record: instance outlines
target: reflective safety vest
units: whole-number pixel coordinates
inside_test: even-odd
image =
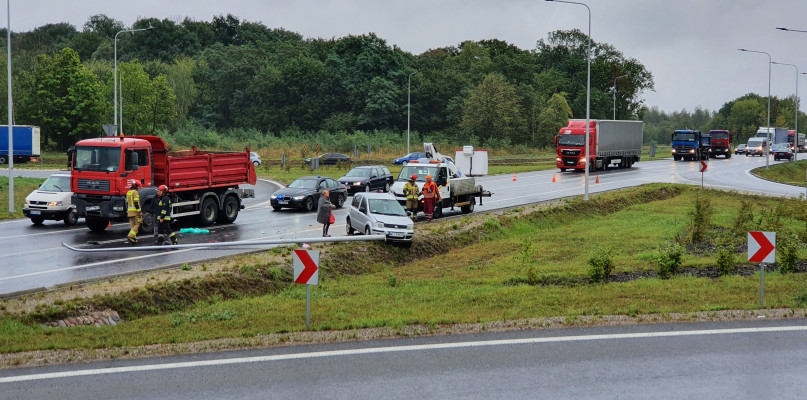
[[[422,192],[424,196],[424,198],[433,198],[437,197],[437,188],[436,184],[432,181],[433,182],[427,182],[424,184]]]
[[[140,211],[140,202],[139,195],[138,191],[134,189],[130,189],[126,194],[127,208],[127,216],[132,217],[139,216]]]
[[[404,185],[403,192],[406,195],[407,199],[414,199],[416,200],[419,194],[419,190],[416,184],[409,182],[408,182]]]
[[[168,194],[164,194],[160,199],[158,203],[158,214],[157,218],[165,220],[171,220],[171,202],[170,198]]]

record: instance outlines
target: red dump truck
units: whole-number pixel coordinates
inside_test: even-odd
[[[80,217],[84,217],[89,230],[103,232],[111,221],[127,221],[126,194],[134,181],[140,185],[139,193],[143,214],[142,231],[151,232],[154,218],[151,212],[151,203],[156,201],[156,188],[164,184],[168,187],[172,200],[173,218],[199,217],[202,225],[208,226],[217,222],[228,223],[235,221],[242,206],[241,199],[254,196],[254,189],[239,189],[239,185],[256,183],[256,176],[248,148],[243,152],[209,152],[196,149],[169,152],[162,138],[155,136],[122,136],[88,139],[77,142],[70,156],[72,169],[71,180],[72,201]]]

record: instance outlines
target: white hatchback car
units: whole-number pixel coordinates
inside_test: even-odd
[[[362,232],[367,235],[373,234],[386,236],[387,240],[400,242],[407,246],[411,245],[414,234],[414,228],[413,221],[407,216],[406,212],[391,193],[375,193],[356,193],[350,206],[346,222],[346,229],[348,236],[356,231]]]
[[[26,217],[30,218],[33,223],[37,225],[42,224],[45,219],[52,220],[63,220],[66,225],[71,226],[76,225],[78,218],[76,211],[71,199],[72,194],[70,186],[70,172],[62,172],[51,175],[40,187],[29,194],[26,198],[23,212]]]

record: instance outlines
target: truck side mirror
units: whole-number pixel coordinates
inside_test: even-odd
[[[139,154],[136,152],[132,152],[131,155],[131,160],[132,168],[133,170],[137,170],[139,165]]]
[[[557,146],[558,142],[558,136],[557,134],[554,138],[554,145]]]

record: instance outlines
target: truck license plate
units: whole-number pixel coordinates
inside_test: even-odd
[[[100,206],[88,206],[84,209],[87,211],[98,211],[100,210]]]
[[[30,210],[30,214],[33,215],[39,215],[42,213],[39,211],[32,210],[31,212]]]

